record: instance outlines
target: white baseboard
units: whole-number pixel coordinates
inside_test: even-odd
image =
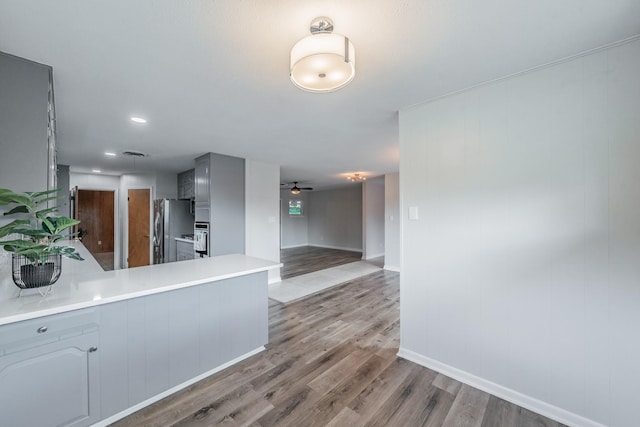
[[[582,427],[607,427],[602,424],[534,398],[503,386],[427,357],[407,349],[400,347],[397,356],[441,373],[468,385],[486,392],[522,407],[569,426]]]
[[[275,283],[281,282],[281,276],[279,275],[276,277],[272,277],[268,279],[268,285]]]
[[[383,269],[395,272],[400,272],[400,268],[396,266],[392,266],[388,265],[385,264],[383,268]]]
[[[164,398],[193,384],[207,377],[225,369],[241,361],[265,350],[265,346],[261,346],[226,363],[182,383],[150,398],[133,406],[96,423],[91,426],[94,427],[105,427],[127,416]]]
[[[301,247],[308,246],[310,245],[307,243],[304,244],[301,244],[285,246],[281,246],[281,249],[289,249]]]
[[[362,252],[362,248],[354,248],[337,246],[329,245],[313,244],[309,244],[308,246],[324,248],[335,249],[349,251],[358,252]]]
[[[367,260],[377,258],[384,257],[384,252],[382,253],[370,255],[367,255],[365,259],[365,257],[362,258]]]

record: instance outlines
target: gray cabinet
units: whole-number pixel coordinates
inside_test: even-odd
[[[210,160],[207,154],[196,159],[194,192],[195,198],[195,204],[196,208],[201,207],[208,207],[210,203]]]
[[[267,272],[260,272],[247,275],[108,304],[100,307],[101,313],[100,339],[101,343],[102,419],[112,416],[170,389],[184,384],[203,374],[209,374],[235,359],[258,349],[268,343],[268,313]]]
[[[209,153],[196,159],[195,178],[195,220],[209,222],[210,252],[211,256],[223,255],[236,253],[243,254],[245,250],[245,160],[240,158],[213,153]]]
[[[82,310],[17,323],[0,327],[0,410],[3,426],[86,426],[98,421],[100,417],[100,385],[97,324],[92,322],[95,312]]]
[[[177,261],[182,261],[196,258],[195,257],[194,248],[193,242],[188,242],[176,240],[177,252]]]
[[[177,175],[178,185],[178,199],[193,199],[195,196],[195,170],[191,169],[180,173]]]

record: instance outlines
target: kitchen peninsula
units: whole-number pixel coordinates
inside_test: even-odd
[[[63,273],[50,294],[43,298],[37,292],[17,298],[18,290],[5,269],[0,279],[0,412],[6,425],[106,425],[120,418],[264,349],[268,336],[267,269],[280,267],[277,263],[240,255],[230,255],[112,271],[102,271],[82,245],[75,243],[87,262],[64,260]]]

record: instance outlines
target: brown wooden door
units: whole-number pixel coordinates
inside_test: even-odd
[[[75,216],[80,222],[77,228],[83,232],[82,242],[87,249],[94,255],[102,253],[114,253],[114,191],[89,190],[77,189],[75,193]]]
[[[150,189],[128,189],[128,267],[134,267],[148,265],[150,264]]]

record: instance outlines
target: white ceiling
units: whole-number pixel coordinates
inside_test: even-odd
[[[100,168],[105,171],[144,170],[181,171],[192,167],[192,158],[210,151],[282,165],[282,180],[322,186],[345,180],[340,174],[363,172],[372,176],[398,170],[398,109],[406,106],[617,41],[640,33],[640,1],[636,0],[266,0],[93,0],[1,0],[0,5],[0,50],[52,66],[54,70],[58,124],[59,162],[77,168]],[[334,20],[335,32],[347,35],[355,45],[357,74],[350,86],[331,94],[311,94],[295,88],[288,78],[288,53],[295,42],[308,34],[309,21],[324,14]],[[104,158],[104,150],[122,151],[130,148],[151,154],[145,159]],[[137,125],[129,121],[131,115],[148,118],[148,125]]]

